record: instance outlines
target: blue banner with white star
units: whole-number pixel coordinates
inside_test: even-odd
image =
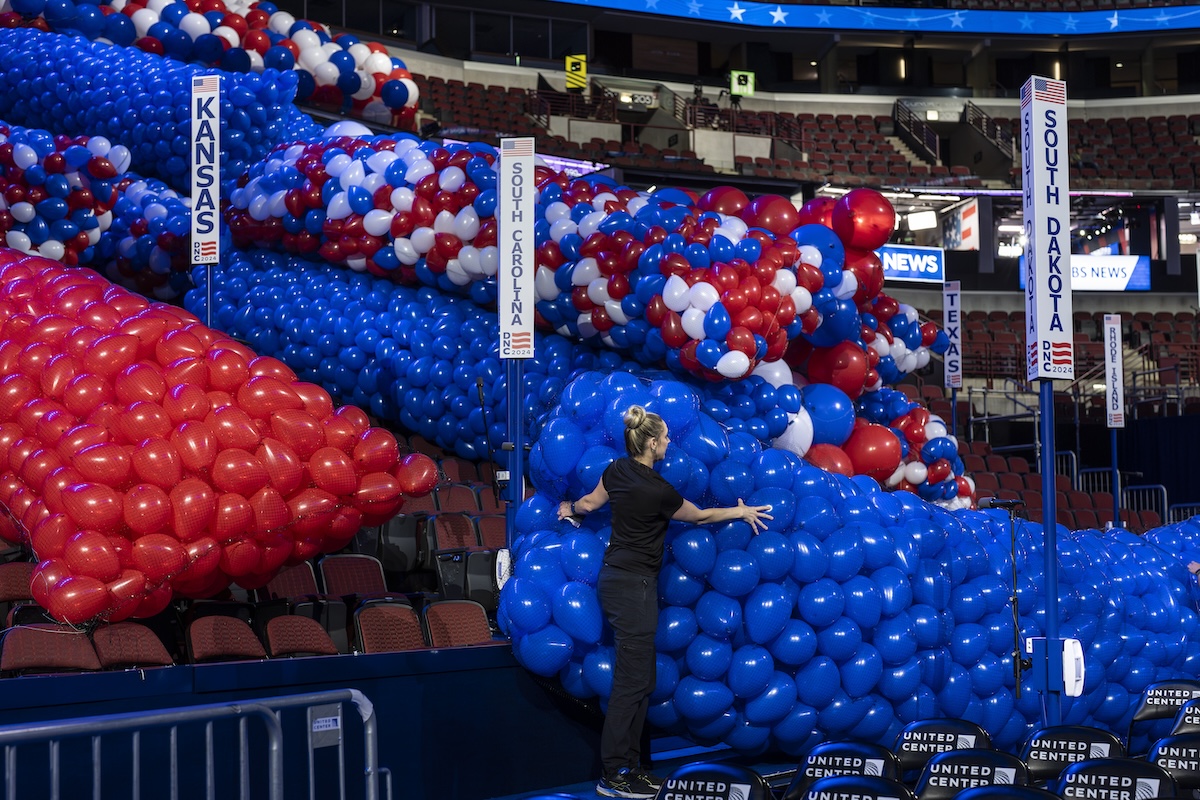
[[[839,31],[854,30],[880,30],[990,34],[1085,35],[1155,31],[1177,31],[1200,28],[1200,5],[1083,12],[1058,12],[994,11],[801,5],[721,0],[555,0],[564,3],[749,26]]]

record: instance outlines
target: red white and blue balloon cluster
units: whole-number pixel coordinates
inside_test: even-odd
[[[384,45],[374,42],[364,43],[350,33],[333,35],[327,25],[298,19],[271,3],[240,0],[168,0],[89,2],[66,0],[16,0],[0,18],[0,27],[36,22],[53,31],[128,47],[190,63],[219,68],[230,73],[262,72],[266,69],[296,72],[298,100],[335,105],[371,121],[407,123],[412,120],[420,92],[402,61],[389,55]]]

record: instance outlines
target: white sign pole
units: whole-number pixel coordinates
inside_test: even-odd
[[[1045,647],[1039,647],[1032,678],[1035,688],[1043,694],[1043,725],[1050,726],[1061,724],[1061,697],[1064,692],[1063,643],[1059,635],[1055,433],[1052,379],[1074,379],[1070,254],[1070,208],[1068,186],[1066,83],[1033,75],[1021,89],[1022,186],[1025,237],[1026,301],[1026,360],[1028,381],[1039,380],[1040,431],[1045,575]]]
[[[508,453],[508,487],[506,523],[507,546],[511,549],[515,536],[517,510],[524,500],[524,468],[525,446],[524,413],[522,394],[524,359],[534,358],[535,292],[534,276],[536,268],[534,209],[536,195],[534,137],[502,138],[500,147],[497,220],[498,224],[497,239],[500,257],[497,276],[500,358],[505,361],[508,410],[507,419],[508,440],[503,447]]]
[[[206,324],[212,328],[213,310],[213,265],[220,262],[220,180],[221,160],[219,140],[220,132],[220,101],[221,75],[193,76],[191,99],[191,150],[192,162],[191,176],[192,196],[191,234],[192,246],[191,259],[193,264],[206,266]]]
[[[1110,433],[1110,448],[1111,454],[1110,483],[1113,500],[1113,520],[1115,525],[1120,525],[1120,511],[1121,493],[1118,460],[1117,441],[1117,429],[1125,427],[1124,409],[1125,405],[1124,394],[1123,356],[1121,334],[1121,316],[1117,314],[1105,314],[1104,319],[1104,339],[1106,402],[1106,420]]]

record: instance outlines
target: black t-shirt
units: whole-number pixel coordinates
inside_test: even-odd
[[[665,534],[671,518],[683,503],[683,498],[670,483],[652,469],[627,456],[610,463],[603,474],[602,481],[609,496],[612,512],[612,533],[603,563],[632,572],[653,577],[657,575],[661,567]]]

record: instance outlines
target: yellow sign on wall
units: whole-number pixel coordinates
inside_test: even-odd
[[[566,72],[566,87],[568,90],[575,89],[586,89],[588,81],[587,76],[587,55],[572,55],[565,58]]]
[[[753,97],[755,93],[755,73],[751,71],[730,71],[730,86],[729,90],[730,94],[742,97]]]

